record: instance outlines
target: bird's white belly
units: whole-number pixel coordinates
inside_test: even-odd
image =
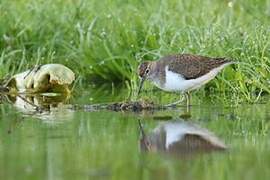
[[[179,91],[183,92],[192,90],[196,89],[200,87],[208,82],[216,76],[220,70],[224,68],[224,66],[228,65],[229,64],[225,64],[221,66],[212,70],[208,73],[202,76],[195,79],[186,80],[182,75],[168,70],[168,65],[165,69],[166,75],[165,81],[166,81],[163,86],[159,86],[161,85],[156,83],[157,86],[166,91]]]

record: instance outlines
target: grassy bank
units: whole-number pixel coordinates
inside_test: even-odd
[[[232,92],[238,96],[252,102],[261,94],[270,92],[269,84],[270,78],[270,2],[265,0],[246,0],[232,1],[208,0],[180,1],[176,0],[168,1],[162,1],[150,0],[146,2],[139,0],[126,1],[70,0],[0,0],[0,77],[20,71],[36,64],[49,63],[63,63],[75,71],[81,81],[100,83],[123,83],[132,89],[136,89],[137,85],[136,69],[138,64],[145,59],[154,60],[164,55],[174,53],[192,53],[209,56],[218,56],[227,57],[243,63],[232,68],[228,68],[202,90],[208,92]]]

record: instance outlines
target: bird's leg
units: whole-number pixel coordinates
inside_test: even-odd
[[[188,113],[189,115],[190,109],[191,103],[190,105],[191,101],[190,98],[191,100],[190,95],[191,97],[190,92],[186,92],[185,94],[186,100],[186,113]]]
[[[165,107],[170,107],[175,106],[180,103],[184,101],[186,97],[187,96],[182,96],[181,99],[175,102],[165,105]]]
[[[190,110],[190,93],[188,92],[186,92],[181,98],[180,100],[173,103],[171,103],[167,105],[164,106],[166,107],[170,107],[175,106],[180,103],[184,101],[185,99],[186,101],[186,109],[184,113],[185,114],[181,114],[180,117],[184,119],[189,119],[191,117]]]
[[[190,98],[191,100],[190,96],[190,92],[186,92],[185,94],[186,100],[186,106],[189,107],[190,105],[190,101],[191,103]]]
[[[191,117],[190,110],[190,93],[188,92],[185,93],[186,103],[186,108],[184,114],[181,114],[180,117],[184,119],[187,119]]]

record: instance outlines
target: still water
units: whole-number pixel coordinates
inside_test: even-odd
[[[270,151],[269,124],[270,114],[268,102],[253,105],[247,104],[242,104],[232,107],[216,102],[201,102],[191,108],[190,112],[192,116],[188,119],[183,119],[179,116],[185,109],[181,107],[167,110],[135,112],[115,112],[107,110],[98,110],[80,109],[74,110],[70,104],[88,104],[99,98],[98,102],[125,100],[121,96],[113,98],[109,95],[102,93],[95,97],[88,93],[81,93],[76,95],[64,103],[58,99],[49,100],[43,97],[28,99],[34,104],[45,103],[46,111],[37,112],[34,106],[17,97],[6,99],[2,97],[0,119],[0,179],[118,179],[256,179],[268,179],[270,175]]]

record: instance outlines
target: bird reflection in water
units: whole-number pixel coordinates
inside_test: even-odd
[[[218,138],[214,134],[210,132],[206,129],[201,127],[194,123],[188,122],[184,122],[186,121],[180,119],[176,120],[167,122],[162,122],[153,130],[150,133],[146,134],[139,119],[139,126],[141,134],[140,143],[140,147],[141,151],[146,152],[158,152],[167,154],[182,155],[187,155],[197,153],[217,151],[223,151],[227,148],[225,144]]]

